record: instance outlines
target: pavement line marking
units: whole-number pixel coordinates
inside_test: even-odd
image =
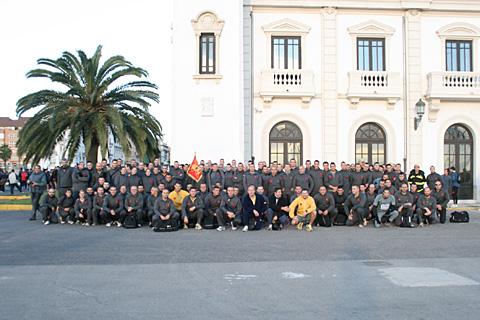
[[[462,276],[452,273],[448,271],[436,268],[410,267],[400,268],[402,267],[394,267],[390,268],[377,269],[394,284],[403,287],[430,287],[455,286],[480,285],[480,283]]]
[[[282,275],[283,278],[289,279],[293,279],[304,278],[311,277],[310,275],[306,275],[301,273],[287,272],[283,272]]]
[[[256,278],[258,276],[256,275],[248,275],[230,274],[226,274],[224,277],[224,279],[231,280],[244,280],[252,278]]]

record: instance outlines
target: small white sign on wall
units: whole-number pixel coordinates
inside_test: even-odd
[[[212,97],[205,97],[201,98],[201,106],[202,110],[201,115],[204,117],[209,117],[214,116],[214,98]]]

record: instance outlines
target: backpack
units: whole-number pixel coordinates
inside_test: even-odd
[[[25,171],[21,173],[21,179],[22,181],[26,181],[28,180],[28,176],[29,176],[27,171]]]
[[[127,215],[123,224],[123,227],[126,228],[136,228],[138,227],[137,216],[135,215]]]
[[[281,229],[281,222],[278,220],[276,220],[272,225],[272,230],[279,231],[281,231],[282,227]]]
[[[154,222],[153,227],[153,231],[156,232],[166,232],[177,231],[178,229],[178,225],[176,220],[171,218],[169,220],[165,220],[159,219]]]
[[[450,222],[453,223],[468,223],[469,221],[469,214],[467,211],[463,211],[459,212],[457,211],[455,211],[451,213]]]
[[[407,216],[403,216],[402,218],[401,216],[402,221],[400,227],[409,228],[411,227],[411,217]]]

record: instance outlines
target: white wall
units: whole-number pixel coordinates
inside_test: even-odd
[[[242,114],[243,96],[242,31],[242,1],[218,1],[210,0],[204,1],[184,0],[174,2],[173,45],[173,98],[171,152],[171,159],[183,162],[191,162],[196,151],[198,159],[217,161],[221,158],[230,159],[234,158],[239,159],[243,158],[243,118]],[[220,39],[219,49],[220,73],[223,77],[218,84],[213,80],[201,80],[197,85],[192,77],[198,67],[196,63],[196,41],[191,21],[204,11],[212,11],[217,14],[218,18],[224,20],[225,24]],[[212,97],[214,101],[214,115],[210,117],[201,116],[201,101],[202,97]]]

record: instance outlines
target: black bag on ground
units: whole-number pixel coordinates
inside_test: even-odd
[[[153,231],[158,232],[167,232],[176,231],[178,230],[178,226],[177,221],[171,218],[168,220],[163,220],[159,219],[154,222],[153,227]]]
[[[328,215],[318,214],[316,218],[315,224],[316,223],[318,223],[320,226],[325,227],[331,227],[332,224],[331,223],[330,217]]]
[[[467,211],[463,211],[459,212],[457,211],[455,211],[451,213],[450,222],[453,223],[468,223],[469,221],[469,214]]]
[[[274,221],[276,222],[272,224],[272,230],[279,231],[282,229],[281,226],[281,221],[280,223],[277,219],[277,221]]]
[[[336,220],[337,224],[340,225],[345,225],[347,220],[348,219],[346,215],[342,214],[338,214]]]
[[[123,226],[125,228],[136,228],[138,227],[137,216],[135,215],[127,215],[125,218]]]
[[[400,227],[410,228],[411,226],[411,217],[407,216],[402,216],[401,219],[402,219],[401,222]]]
[[[206,229],[214,229],[218,228],[218,224],[216,216],[211,215],[207,215],[204,220],[204,224],[203,228]]]

